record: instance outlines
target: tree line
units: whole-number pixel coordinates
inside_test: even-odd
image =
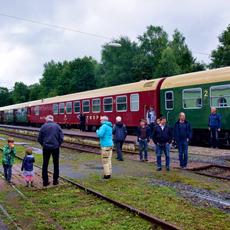
[[[186,73],[204,70],[207,68],[216,68],[230,65],[230,24],[219,36],[219,44],[217,48],[211,52],[211,62],[209,65],[197,61],[186,43],[185,38],[180,31],[175,30],[170,40],[166,31],[162,27],[150,25],[142,35],[138,36],[137,41],[132,41],[127,37],[121,37],[112,41],[114,43],[118,43],[122,46],[118,47],[111,46],[109,42],[102,47],[101,56],[101,61],[97,62],[94,58],[90,57],[77,58],[71,61],[57,62],[52,60],[44,65],[44,70],[41,78],[38,83],[27,85],[22,82],[16,82],[12,90],[0,86],[0,106],[2,106],[55,96],[84,91],[104,87],[134,82],[139,80],[170,76],[178,74]]]

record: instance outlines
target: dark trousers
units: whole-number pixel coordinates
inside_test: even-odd
[[[80,131],[85,131],[86,130],[86,126],[85,122],[80,122]]]
[[[12,165],[7,164],[3,164],[4,171],[4,175],[5,179],[9,182],[11,182],[12,172]]]
[[[117,141],[115,142],[116,144],[116,149],[117,155],[117,159],[122,160],[123,158],[122,151],[122,147],[124,142],[122,141]]]
[[[214,127],[212,128],[210,128],[210,143],[211,147],[215,148],[218,147],[218,129]]]
[[[148,150],[147,152],[148,146],[148,141],[146,140],[139,140],[139,154],[140,160],[143,160],[143,151],[144,153],[144,159],[147,160],[148,160]]]
[[[178,143],[179,159],[180,163],[180,167],[185,168],[183,167],[187,167],[188,157],[188,143],[187,141],[183,141]]]
[[[170,144],[167,143],[163,145],[158,145],[157,143],[156,147],[157,163],[157,168],[161,169],[162,168],[161,157],[163,152],[164,152],[166,160],[166,168],[169,169],[170,167]]]
[[[54,170],[53,177],[53,182],[57,182],[59,177],[59,148],[57,149],[43,149],[43,160],[42,173],[43,183],[45,183],[45,184],[49,182],[48,173],[48,168],[50,156],[52,155],[53,161]]]

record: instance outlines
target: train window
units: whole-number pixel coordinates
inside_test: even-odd
[[[83,112],[87,112],[85,113],[90,112],[90,101],[88,100],[83,100]]]
[[[100,112],[101,108],[101,100],[99,99],[93,99],[92,102],[92,111],[95,112]]]
[[[214,107],[221,108],[230,107],[230,84],[226,85],[216,86],[214,86],[210,88],[210,105]]]
[[[165,94],[165,109],[168,110],[173,110],[174,108],[174,95],[173,91],[166,91]]]
[[[53,104],[53,114],[58,114],[58,104]]]
[[[106,97],[108,98],[104,98],[103,101],[103,108],[104,112],[112,112],[113,110],[113,98],[111,97]]]
[[[133,111],[139,111],[139,94],[131,94],[130,97],[130,110]]]
[[[200,88],[193,88],[191,89],[187,89],[183,90],[183,108],[186,109],[197,109],[202,108],[202,89]]]
[[[74,113],[80,113],[80,101],[75,101],[74,104]]]
[[[121,111],[127,111],[127,96],[117,96],[116,99],[116,105],[117,111],[123,112]]]
[[[59,114],[64,114],[65,106],[65,104],[63,103],[59,103]]]
[[[34,109],[34,113],[37,117],[40,113],[40,106],[35,106]]]
[[[67,102],[66,105],[66,112],[67,114],[71,114],[72,112],[72,102]]]

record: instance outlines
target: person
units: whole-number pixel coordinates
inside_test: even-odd
[[[60,151],[59,149],[64,139],[62,130],[60,126],[54,122],[54,118],[51,114],[46,117],[46,123],[42,125],[41,129],[40,130],[38,138],[38,142],[40,143],[43,148],[43,161],[42,172],[43,186],[48,186],[49,184],[48,171],[47,171],[49,163],[50,156],[52,155],[54,168],[53,179],[53,185],[57,185],[58,184],[59,172],[59,157]]]
[[[157,171],[161,171],[162,170],[162,166],[161,159],[162,152],[164,152],[166,160],[166,168],[168,172],[170,169],[170,145],[172,141],[172,132],[170,127],[166,124],[167,122],[166,118],[163,115],[160,119],[160,123],[157,127],[156,125],[153,135],[153,142],[154,142],[156,146],[157,164]]]
[[[108,179],[111,178],[112,170],[112,154],[113,148],[112,131],[113,127],[111,122],[109,122],[109,120],[107,116],[102,116],[100,120],[101,122],[101,126],[97,131],[96,129],[96,133],[100,140],[101,152],[101,156],[102,160],[103,168],[104,179]]]
[[[221,130],[221,115],[217,113],[217,111],[215,107],[211,107],[211,114],[209,115],[208,128],[209,126],[210,136],[210,146],[214,148],[217,148],[218,146],[218,135]]]
[[[34,156],[32,154],[32,150],[31,148],[27,148],[25,151],[25,157],[23,159],[21,170],[22,172],[23,170],[23,174],[26,182],[26,187],[30,187],[29,186],[33,187],[33,175],[34,177],[33,165],[35,161]]]
[[[181,112],[179,115],[179,118],[177,122],[175,123],[174,128],[174,139],[176,143],[177,147],[178,145],[179,157],[180,166],[181,168],[185,168],[187,167],[188,157],[188,144],[192,137],[192,131],[190,123],[186,120],[186,116],[185,113]]]
[[[79,117],[80,121],[80,131],[84,132],[86,129],[86,116],[85,115],[81,113]]]
[[[122,161],[123,161],[122,148],[124,142],[127,135],[127,130],[125,125],[123,124],[122,119],[120,116],[117,116],[116,119],[116,123],[113,128],[114,141],[116,145],[117,159],[117,160]]]
[[[139,155],[140,161],[148,161],[148,144],[150,140],[151,132],[150,128],[147,125],[145,118],[140,120],[140,125],[137,129],[137,140],[139,144]],[[143,151],[144,153],[144,160],[143,157]]]
[[[8,144],[3,147],[3,156],[2,161],[4,172],[4,176],[7,182],[10,183],[11,183],[12,173],[12,167],[14,163],[14,161],[16,154],[16,150],[14,146],[14,139],[11,137],[9,137],[8,140]]]
[[[147,114],[146,119],[147,123],[149,126],[151,130],[151,136],[153,133],[153,131],[156,124],[156,114],[154,109],[151,105],[148,112],[147,110]]]

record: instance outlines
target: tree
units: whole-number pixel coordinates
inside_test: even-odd
[[[172,48],[168,47],[162,52],[162,54],[159,63],[157,67],[156,74],[156,76],[163,77],[172,76],[181,73],[181,69],[179,65],[177,63],[177,59],[174,53]]]
[[[142,57],[144,57],[145,55],[144,62],[145,70],[147,75],[150,76],[154,76],[156,72],[163,50],[165,50],[168,45],[169,41],[168,40],[168,34],[164,31],[162,27],[158,26],[153,26],[151,25],[147,27],[147,31],[142,35],[138,37],[139,42],[140,44],[140,48],[142,52]]]
[[[8,89],[4,87],[0,87],[0,105],[1,107],[4,106],[8,105],[12,103],[11,94]]]
[[[56,88],[57,86],[56,84],[58,76],[60,76],[62,65],[61,63],[56,63],[52,60],[44,65],[43,77],[40,80],[41,90],[40,94],[42,98],[50,97],[58,95],[57,94]]]
[[[211,68],[215,68],[227,66],[230,66],[230,24],[229,24],[226,30],[225,29],[219,37],[219,43],[220,43],[216,49],[212,51],[211,56],[211,62],[210,66]]]
[[[174,54],[177,65],[180,66],[181,72],[183,73],[187,73],[192,71],[192,67],[195,61],[195,60],[192,55],[192,53],[185,42],[185,38],[182,33],[181,33],[177,30],[175,30],[173,36],[173,38],[169,45],[171,48]]]
[[[14,86],[14,88],[12,94],[12,99],[13,103],[20,103],[25,102],[29,100],[29,89],[27,85],[26,85],[22,82],[16,82]]]
[[[39,83],[34,83],[36,84],[33,84],[28,87],[29,89],[29,100],[31,101],[36,100],[41,98],[40,91],[41,91],[41,87]]]
[[[102,64],[100,67],[100,71],[102,74],[102,76],[100,76],[100,80],[103,80],[105,84],[103,85],[106,86],[117,85],[131,82],[135,81],[133,70],[134,65],[133,61],[138,52],[138,48],[136,43],[129,40],[129,38],[125,37],[121,37],[120,39],[112,41],[121,44],[121,47],[112,47],[108,44],[107,44],[103,47],[102,54]]]
[[[86,91],[87,90],[91,90],[96,88],[95,72],[95,68],[96,62],[92,57],[85,57],[83,58],[78,58],[69,63],[71,64],[70,65],[72,76],[70,83],[70,93]]]

